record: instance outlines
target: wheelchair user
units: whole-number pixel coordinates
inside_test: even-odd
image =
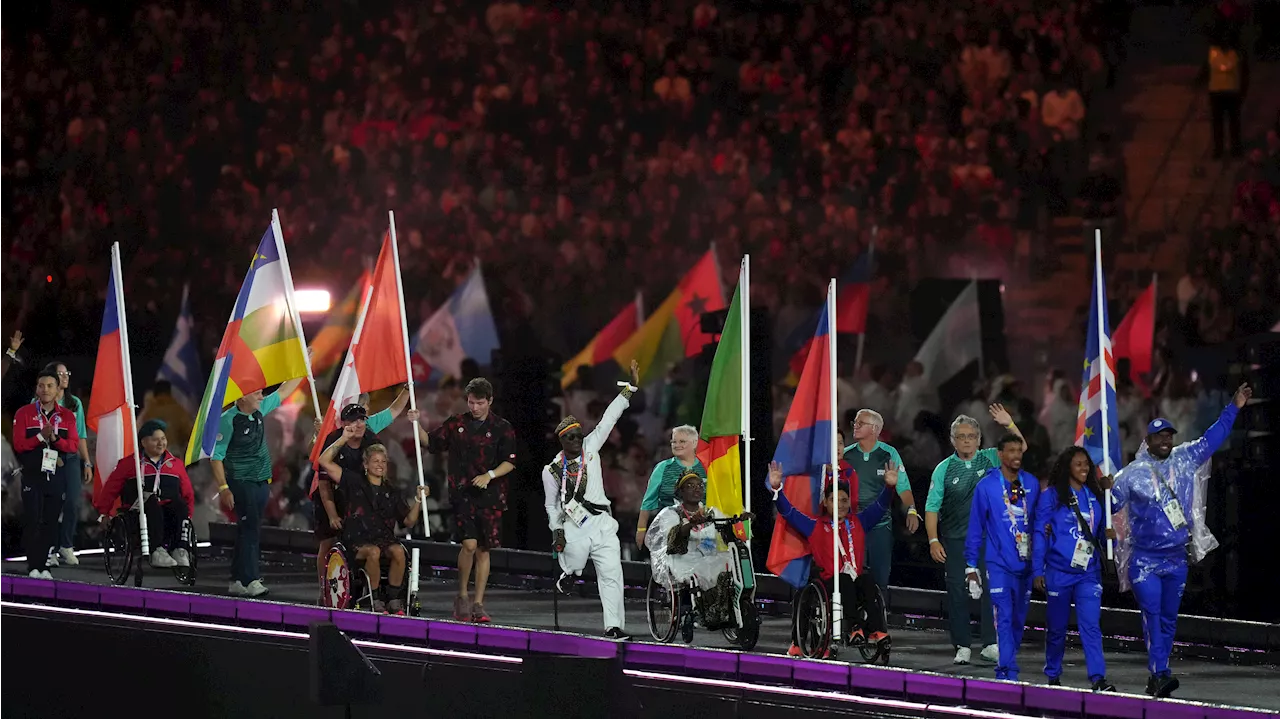
[[[839,575],[844,627],[833,628],[851,644],[863,641],[871,643],[887,643],[888,639],[883,600],[877,590],[874,579],[865,566],[865,527],[874,527],[891,506],[898,478],[898,467],[892,462],[886,464],[885,487],[874,503],[859,513],[852,512],[849,488],[857,482],[856,474],[846,462],[840,461],[840,477],[837,481],[838,515],[844,518],[840,525],[840,570]],[[825,465],[820,517],[815,519],[793,506],[782,489],[784,480],[782,464],[772,461],[769,470],[769,481],[779,517],[802,536],[822,579],[829,586],[836,574],[831,521],[831,487],[824,479],[830,474],[830,465]],[[793,628],[792,644],[788,651],[788,656],[800,656],[802,652]],[[856,626],[859,608],[866,612],[865,626]]]
[[[661,510],[650,524],[645,539],[645,545],[650,550],[652,573],[656,580],[667,582],[678,592],[692,582],[701,592],[700,608],[704,625],[712,630],[736,626],[735,609],[737,593],[733,585],[733,573],[727,568],[734,560],[726,545],[732,538],[732,527],[726,524],[716,525],[706,520],[727,518],[720,510],[704,505],[705,487],[702,477],[694,471],[686,471],[676,483],[676,502]],[[751,519],[750,513],[742,513],[743,519]]]
[[[162,420],[149,420],[140,427],[138,433],[145,500],[144,505],[148,526],[149,544],[153,549],[149,558],[151,566],[158,568],[190,567],[190,549],[188,535],[182,531],[183,525],[191,519],[195,501],[193,488],[183,461],[168,452],[166,425]],[[100,524],[105,528],[118,497],[125,508],[133,506],[137,500],[136,470],[134,458],[132,453],[119,461],[98,492],[93,504],[100,515]]]
[[[395,487],[387,480],[388,460],[386,447],[380,443],[367,446],[363,451],[364,476],[344,470],[335,460],[340,449],[354,438],[360,429],[353,425],[346,425],[341,435],[323,451],[318,463],[334,482],[341,484],[346,500],[345,517],[343,523],[343,541],[348,550],[354,551],[356,561],[363,562],[373,600],[373,611],[402,615],[406,612],[401,598],[406,566],[405,550],[396,537],[396,524],[410,528],[417,522],[423,501],[430,494],[427,485],[419,486],[414,503],[406,504]],[[379,591],[381,580],[381,558],[389,558],[390,565],[385,599]]]

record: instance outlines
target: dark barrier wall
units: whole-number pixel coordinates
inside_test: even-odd
[[[45,618],[6,610],[2,643],[5,689],[0,711],[6,719],[48,719],[128,716],[132,719],[273,718],[340,719],[345,707],[321,707],[311,702],[308,641],[209,632],[158,631],[151,628]],[[869,716],[851,706],[781,705],[775,696],[744,697],[739,691],[704,691],[644,681],[608,685],[609,700],[627,705],[601,706],[601,678],[618,667],[570,667],[577,660],[544,655],[525,658],[537,690],[528,689],[519,667],[431,657],[409,662],[385,652],[365,652],[382,673],[383,703],[379,706],[352,706],[352,718],[397,718],[500,719],[604,717],[611,719],[658,716],[751,719],[791,715],[802,710],[808,717]],[[566,710],[563,702],[587,697],[588,701]],[[561,709],[550,712],[547,704],[558,694]],[[75,676],[75,686],[66,685],[67,676]]]

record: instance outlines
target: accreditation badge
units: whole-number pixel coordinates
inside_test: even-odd
[[[1071,561],[1072,568],[1083,569],[1087,568],[1093,556],[1094,550],[1093,544],[1082,539],[1077,539],[1075,545]]]

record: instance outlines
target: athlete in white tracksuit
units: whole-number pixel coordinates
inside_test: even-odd
[[[544,468],[542,473],[549,524],[562,571],[561,580],[573,575],[580,575],[589,559],[594,563],[607,637],[626,640],[623,580],[617,522],[610,513],[610,502],[605,494],[599,453],[622,414],[629,406],[629,400],[638,382],[638,365],[632,361],[632,382],[611,402],[595,429],[584,437],[581,425],[573,416],[565,417],[556,429],[563,450]]]

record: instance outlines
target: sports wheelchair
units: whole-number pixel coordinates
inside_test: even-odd
[[[732,592],[737,599],[733,607],[732,621],[728,626],[708,624],[705,604],[705,593],[691,581],[675,587],[669,578],[650,577],[646,592],[647,618],[650,632],[655,640],[662,643],[670,643],[679,630],[683,643],[690,644],[693,639],[695,624],[713,631],[722,631],[727,641],[745,651],[751,651],[758,641],[760,629],[759,611],[755,603],[755,584],[751,553],[742,519],[737,516],[710,520],[711,524],[732,528],[732,541],[728,543],[730,586],[721,588]]]
[[[136,586],[141,586],[142,578],[141,563],[147,559],[142,557],[139,513],[135,507],[126,510],[122,510],[110,518],[101,539],[105,566],[108,576],[115,585],[124,585],[132,575]],[[181,536],[188,546],[189,567],[176,566],[171,569],[175,577],[182,585],[193,586],[196,582],[198,559],[197,538],[193,524],[189,518],[184,521],[180,530]]]
[[[322,605],[329,608],[372,611],[374,598],[363,562],[357,560],[355,548],[349,549],[340,541],[335,544],[326,557],[324,585],[321,594]],[[412,551],[400,544],[405,553],[405,572],[402,583],[400,599],[408,615],[416,617],[421,615],[421,604],[416,592],[409,587],[408,579],[411,575]],[[380,560],[380,587],[389,586],[388,578],[391,558],[384,554]]]
[[[859,632],[852,642],[844,631],[835,631],[832,602],[832,596],[815,566],[810,569],[810,578],[794,599],[792,608],[793,634],[804,657],[815,658],[836,659],[840,647],[850,646],[856,647],[864,661],[874,664],[880,663],[888,666],[892,642],[888,637],[878,642],[867,642],[865,632]],[[854,630],[866,628],[869,608],[860,602],[852,617],[844,617],[844,623]],[[879,587],[872,583],[871,589],[877,597],[881,596]],[[880,607],[885,606],[881,597]]]

